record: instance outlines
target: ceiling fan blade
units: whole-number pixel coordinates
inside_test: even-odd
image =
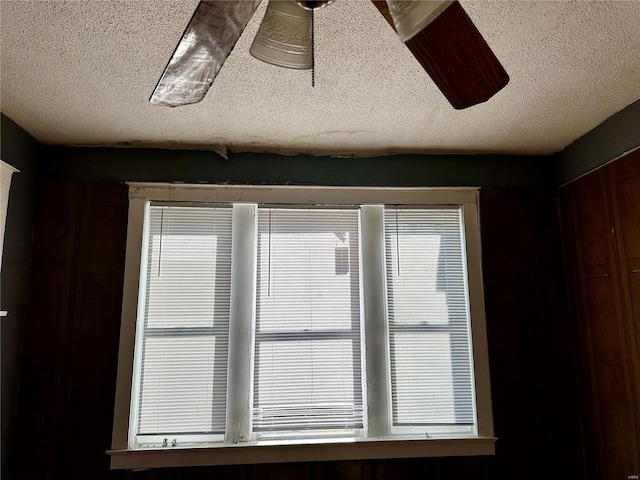
[[[455,109],[463,109],[486,101],[508,84],[510,78],[477,29],[459,3],[456,0],[415,36],[407,41],[406,45],[430,76],[444,95]],[[386,1],[382,0],[372,0],[378,9],[395,30],[395,26]]]
[[[260,0],[225,1],[221,0],[201,0],[183,34],[183,35],[152,94],[149,101],[153,104],[173,107],[196,103],[202,100],[213,82],[223,64],[229,55],[258,6]]]

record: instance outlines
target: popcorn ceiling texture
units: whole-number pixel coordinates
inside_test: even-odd
[[[174,109],[152,105],[147,101],[197,4],[195,0],[172,2],[161,0],[112,1],[90,0],[80,2],[1,0],[1,110],[42,143],[62,145],[112,145],[269,152],[367,156],[406,152],[419,153],[442,152],[545,154],[558,151],[640,97],[640,1],[482,1],[460,2],[512,77],[508,86],[486,103],[459,112],[452,108],[369,0],[339,0],[316,14],[316,88],[311,88],[311,72],[276,68],[251,57],[248,51],[267,4],[264,0],[202,103]]]

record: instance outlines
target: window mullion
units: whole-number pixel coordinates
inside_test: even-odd
[[[232,232],[232,254],[231,287],[227,388],[227,399],[225,441],[231,443],[247,441],[251,439],[252,421],[252,388],[255,330],[255,305],[257,265],[257,204],[234,204],[233,209]]]
[[[363,297],[365,323],[364,328],[365,334],[367,397],[368,436],[374,437],[390,435],[390,388],[388,334],[388,323],[386,303],[386,277],[384,235],[384,207],[376,205],[361,206],[361,245]]]

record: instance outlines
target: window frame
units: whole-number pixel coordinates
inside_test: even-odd
[[[489,370],[481,260],[478,205],[478,188],[427,188],[207,185],[195,185],[160,183],[129,183],[129,210],[122,311],[112,446],[108,453],[111,457],[111,468],[147,468],[173,466],[232,464],[438,456],[491,455],[495,453]],[[390,436],[388,431],[373,429],[373,435],[366,438],[334,438],[320,441],[300,439],[292,441],[265,440],[226,444],[214,443],[188,447],[130,448],[129,426],[134,420],[130,405],[134,387],[132,383],[138,311],[138,293],[145,240],[145,207],[151,202],[224,203],[253,203],[263,205],[399,205],[457,205],[461,206],[466,257],[472,356],[474,380],[477,436],[472,438],[427,438],[412,436]],[[364,308],[385,308],[385,300],[363,298]],[[363,244],[362,258],[366,254],[364,249],[381,249],[384,256],[384,245],[368,245]],[[375,326],[365,322],[363,334]],[[383,267],[380,272],[382,283],[386,274]],[[363,273],[361,282],[365,285],[367,274]],[[369,377],[369,363],[365,376]]]

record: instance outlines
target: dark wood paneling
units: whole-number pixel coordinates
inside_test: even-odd
[[[23,379],[18,424],[23,433],[15,450],[21,470],[12,478],[31,479],[198,480],[208,478],[246,480],[294,478],[304,480],[383,480],[417,478],[437,480],[497,480],[553,478],[576,479],[582,478],[580,435],[570,325],[567,319],[555,195],[548,190],[482,189],[480,198],[487,318],[495,426],[498,439],[496,457],[445,458],[157,469],[137,472],[109,471],[106,453],[111,433],[120,317],[127,201],[126,188],[121,184],[69,183],[50,182],[40,186],[31,296],[33,300],[27,327],[26,363],[30,366]]]
[[[62,182],[41,184],[38,197],[29,309],[26,328],[19,410],[19,438],[14,450],[20,460],[16,464],[16,478],[85,478],[85,472],[92,471],[91,479],[106,478],[108,462],[104,454],[110,443],[114,392],[118,334],[121,304],[127,213],[127,188],[118,184],[85,184]]]
[[[368,480],[370,477],[370,461],[339,461],[337,462],[320,462],[316,463],[314,468],[315,478],[329,479],[334,480]]]
[[[418,459],[394,460],[384,460],[376,462],[374,473],[371,480],[401,480],[409,478],[436,479],[434,472],[432,459],[416,458]]]
[[[55,464],[58,448],[58,432],[61,421],[60,411],[64,400],[64,353],[69,344],[70,314],[73,287],[71,279],[74,266],[74,255],[81,195],[81,186],[67,181],[56,185],[49,184],[43,185],[38,190],[32,263],[32,270],[23,353],[20,391],[19,395],[17,439],[12,449],[20,454],[20,461],[12,463],[14,468],[19,469],[19,478],[55,478]]]
[[[311,480],[313,473],[315,464],[311,463],[294,463],[290,464],[273,464],[253,465],[251,468],[251,480]]]
[[[584,428],[588,435],[588,456],[589,478],[608,479],[626,478],[638,474],[639,451],[638,406],[637,326],[633,320],[634,285],[633,268],[635,255],[640,256],[640,152],[636,152],[563,188],[561,203],[568,265],[571,279],[572,302],[581,354],[582,386],[585,401],[586,423]]]
[[[187,480],[204,480],[221,479],[244,480],[248,480],[251,478],[250,473],[252,467],[250,466],[240,465],[242,466],[228,466],[206,467],[197,467],[186,469],[184,469],[184,478]]]
[[[615,320],[617,316],[616,291],[616,284],[612,276],[616,273],[609,270],[606,274],[595,278],[589,278],[585,273],[584,284],[585,305],[590,321],[590,329],[594,351],[594,361],[599,362],[608,362],[620,364],[620,348],[618,324]]]
[[[635,408],[631,414],[635,435],[636,454],[634,465],[636,475],[640,475],[640,149],[607,166],[610,183],[610,191],[614,223],[614,229],[617,233],[616,240],[624,316],[625,320],[622,333],[629,363],[629,381],[630,389],[627,400]]]
[[[567,312],[559,225],[556,209],[556,195],[554,191],[528,190],[482,189],[480,199],[483,264],[495,431],[498,438],[495,461],[490,464],[490,478],[536,479],[541,478],[583,478],[579,412],[572,331]]]
[[[104,453],[111,445],[111,422],[99,422],[92,424],[93,419],[113,416],[114,393],[110,392],[116,383],[117,349],[112,347],[118,345],[121,310],[128,203],[126,186],[115,184],[86,183],[82,190],[83,201],[78,225],[80,233],[76,246],[76,263],[73,277],[74,291],[70,321],[69,344],[65,352],[66,368],[65,402],[61,417],[65,419],[59,435],[58,471],[61,478],[81,478],[84,472],[96,465],[104,465],[102,471],[106,473],[108,462]],[[89,425],[93,441],[88,442],[86,436]],[[96,480],[108,477],[104,473],[92,477]],[[106,344],[112,348],[105,349]]]

